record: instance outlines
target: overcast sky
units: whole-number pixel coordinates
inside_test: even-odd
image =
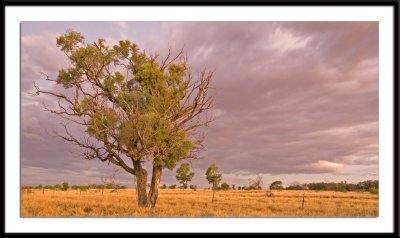
[[[103,37],[111,45],[122,39],[128,39],[135,42],[147,52],[158,52],[163,56],[169,47],[176,51],[184,47],[194,75],[204,68],[215,72],[212,83],[215,106],[212,112],[216,119],[205,131],[205,150],[201,153],[202,158],[191,163],[195,174],[192,184],[202,187],[208,186],[204,174],[207,167],[212,163],[216,163],[223,175],[222,180],[237,186],[248,185],[249,181],[259,175],[263,176],[264,188],[277,179],[288,185],[293,182],[349,181],[354,182],[378,178],[378,22],[22,22],[21,27],[21,112],[22,152],[21,159],[22,185],[53,184],[67,181],[71,184],[101,183],[102,179],[109,177],[115,167],[96,160],[86,161],[78,154],[76,148],[52,136],[52,132],[59,129],[60,119],[42,110],[42,104],[52,100],[44,96],[33,97],[27,93],[33,91],[34,82],[45,88],[53,87],[42,79],[39,72],[44,72],[55,78],[59,69],[68,66],[66,57],[56,46],[56,38],[67,29],[73,29],[82,33],[88,43]],[[176,184],[175,171],[164,171],[161,184]],[[133,176],[122,171],[117,177],[118,182],[133,187]],[[84,130],[74,130],[79,134]]]

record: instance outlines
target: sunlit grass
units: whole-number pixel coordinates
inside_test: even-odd
[[[266,196],[266,190],[239,191],[235,190],[216,192],[214,203],[211,202],[212,196],[212,190],[160,190],[159,196],[156,208],[138,208],[136,201],[136,192],[132,189],[119,190],[115,192],[108,190],[101,191],[92,189],[84,192],[77,190],[60,191],[46,190],[31,189],[22,191],[21,217],[28,217],[146,217],[277,217],[378,217],[378,196],[369,193],[320,191],[273,191],[270,197]],[[304,207],[302,202],[304,193]]]

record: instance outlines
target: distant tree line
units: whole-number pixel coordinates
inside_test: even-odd
[[[288,186],[284,187],[282,181],[275,181],[270,184],[269,189],[272,190],[304,190],[327,191],[336,191],[345,192],[349,191],[370,192],[374,194],[377,194],[379,190],[379,180],[367,180],[356,183],[347,183],[346,181],[336,182],[321,182],[305,183],[301,184],[296,181]],[[222,190],[262,190],[262,178],[259,174],[254,180],[250,180],[248,186],[238,186],[237,188],[235,184],[230,185],[226,181],[220,184],[222,175],[218,170],[217,166],[213,164],[209,168],[206,173],[208,182],[213,186],[208,188],[215,191]],[[104,180],[103,184],[74,185],[70,186],[66,181],[60,184],[50,185],[22,186],[23,189],[41,189],[60,190],[64,191],[71,189],[84,191],[90,189],[126,189],[126,186],[117,184],[113,178],[108,180]],[[188,185],[188,183],[193,178],[194,173],[190,171],[189,164],[183,164],[177,171],[177,178],[181,185],[179,187],[175,184],[169,185],[163,184],[159,189],[177,189],[175,188],[197,190],[197,185]]]
[[[379,189],[379,180],[368,180],[356,183],[347,183],[346,181],[336,182],[325,182],[303,183],[304,184],[297,183],[293,183],[285,187],[282,185],[282,181],[275,181],[268,187],[272,190],[306,190],[329,191],[339,191],[343,192],[350,191],[364,191],[373,193]],[[50,185],[44,185],[40,184],[36,186],[22,186],[23,189],[39,189],[60,190],[65,191],[69,189],[77,190],[100,189],[126,189],[127,187],[123,185],[108,183],[110,184],[99,184],[77,185],[70,185],[66,182],[60,184]],[[259,183],[253,183],[259,181],[256,179],[248,186],[238,186],[237,188],[235,184],[230,185],[226,182],[223,182],[222,184],[215,187],[215,190],[258,190],[262,189]],[[175,189],[179,187],[175,184],[169,185],[164,184],[159,188],[164,189]],[[188,189],[197,190],[197,185],[190,185]]]
[[[302,183],[304,184],[297,183],[293,183],[288,186],[284,187],[282,181],[275,181],[270,184],[269,189],[274,190],[305,190],[328,191],[338,191],[342,192],[353,191],[377,193],[379,189],[379,180],[368,180],[356,183],[347,183],[346,181],[336,182],[324,182]],[[238,186],[237,189],[240,190],[258,190],[262,189],[261,186],[260,178],[259,176],[254,180],[247,186]],[[232,185],[232,189],[235,189],[235,185]]]
[[[336,183],[332,182],[328,182],[312,183],[306,184],[308,189],[313,190],[319,190],[340,191],[344,192],[349,191],[363,191],[374,192],[374,191],[379,189],[379,181],[377,180],[368,180],[363,182],[355,183],[348,183],[345,181],[338,182]]]
[[[23,189],[41,189],[58,190],[65,191],[71,189],[76,190],[80,190],[84,191],[90,189],[126,189],[127,187],[123,185],[108,183],[110,184],[98,184],[78,185],[71,185],[71,186],[66,182],[61,183],[63,184],[48,185],[44,185],[40,184],[36,186],[22,186]]]

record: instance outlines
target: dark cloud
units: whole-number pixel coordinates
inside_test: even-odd
[[[377,23],[270,23],[239,23],[235,24],[225,23],[177,23],[173,40],[187,46],[189,52],[195,52],[191,58],[197,66],[208,63],[217,69],[214,84],[218,91],[215,95],[217,106],[221,114],[208,132],[207,143],[209,148],[215,147],[207,156],[216,156],[215,160],[223,164],[227,171],[232,172],[239,169],[256,173],[319,173],[332,172],[352,162],[348,158],[352,156],[362,156],[368,146],[377,144],[378,112]],[[313,137],[308,134],[331,130],[326,136],[322,133]],[[352,163],[358,164],[366,159],[358,159]],[[371,153],[376,157],[378,148],[375,148]],[[354,130],[349,134],[342,130]],[[356,127],[366,124],[363,128]]]
[[[369,166],[378,164],[378,23],[374,22],[161,22],[157,27],[157,41],[153,32],[148,38],[142,37],[145,49],[156,50],[164,56],[170,46],[175,50],[184,47],[195,74],[204,68],[214,71],[213,92],[216,104],[213,113],[217,119],[206,130],[206,149],[202,155],[204,159],[193,162],[193,167],[199,171],[195,183],[205,184],[203,173],[209,164],[216,162],[223,172],[230,174],[232,181],[243,181],[242,177],[233,174],[241,173],[246,175],[265,174],[269,175],[284,174],[288,175],[297,174],[299,181],[313,174],[350,175],[361,180],[366,176],[376,178],[377,171],[360,172],[354,166]],[[22,127],[23,165],[50,168],[74,168],[66,157],[73,148],[42,133],[57,121],[39,109],[40,104],[22,106]],[[28,81],[34,78],[30,76],[35,69],[42,69],[54,73],[66,63],[49,41],[41,41],[44,37],[39,34],[23,36],[22,91],[29,88]],[[162,179],[168,183],[176,183],[173,172],[166,171]],[[27,102],[38,102],[33,99],[26,99]],[[128,23],[122,27],[131,27]]]

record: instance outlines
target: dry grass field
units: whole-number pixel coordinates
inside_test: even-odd
[[[32,189],[28,190],[24,189],[22,193],[21,216],[26,217],[374,217],[378,216],[378,196],[367,193],[351,192],[315,191],[272,191],[272,196],[267,196],[267,190],[244,191],[240,190],[217,191],[212,204],[212,190],[207,190],[160,190],[159,196],[156,208],[138,208],[136,204],[136,197],[135,190],[129,189],[115,191],[107,190],[102,194],[101,190],[90,190],[83,192],[76,190],[60,191],[44,190]],[[304,207],[303,204],[303,193],[304,195]]]

